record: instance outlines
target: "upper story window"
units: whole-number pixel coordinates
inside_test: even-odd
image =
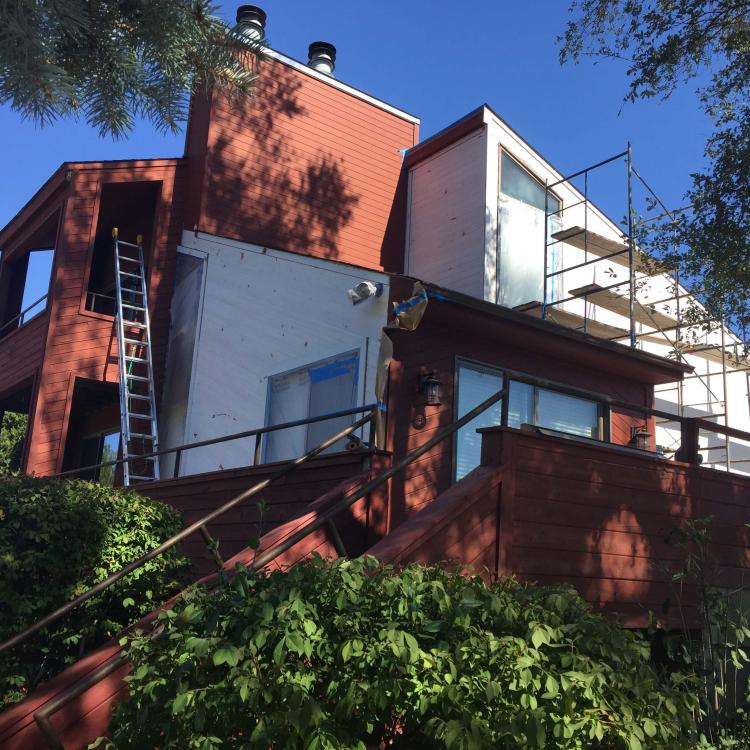
[[[542,181],[535,177],[505,151],[501,149],[497,229],[497,260],[496,265],[497,293],[496,302],[510,308],[530,302],[541,302],[544,294],[545,222],[547,223],[547,243],[551,242],[550,235],[561,227],[560,213],[561,201],[552,193],[547,191]],[[557,269],[561,262],[560,248],[552,244],[548,249],[547,272]],[[557,285],[551,282],[548,289],[548,300],[554,299]]]
[[[525,423],[565,433],[593,439],[603,439],[604,406],[596,401],[572,396],[555,390],[542,388],[510,379],[506,425],[518,428]],[[459,361],[457,368],[456,403],[457,419],[501,389],[504,381],[504,373],[498,369],[471,362]],[[502,425],[502,405],[497,403],[459,430],[456,439],[454,476],[457,481],[479,465],[481,454],[481,435],[475,431],[481,427]]]
[[[507,196],[517,199],[541,211],[545,211],[545,188],[541,181],[534,177],[506,152],[502,150],[501,154],[500,191]],[[548,214],[559,211],[561,206],[560,202],[552,193],[548,193],[546,210]]]
[[[353,351],[322,360],[291,371],[270,377],[269,384],[266,424],[273,425],[320,416],[354,407],[356,402],[359,364],[359,351]],[[265,461],[279,461],[297,457],[315,447],[353,422],[356,418],[350,415],[268,433],[265,448]],[[343,450],[344,439],[329,448],[327,452]]]

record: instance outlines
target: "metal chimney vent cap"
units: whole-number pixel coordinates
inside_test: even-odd
[[[248,37],[255,40],[265,37],[265,28],[267,17],[266,12],[260,7],[253,5],[242,5],[238,7],[236,14],[236,23]]]
[[[336,47],[332,44],[322,41],[317,41],[310,44],[308,54],[309,56],[308,65],[317,71],[331,76],[335,69],[336,55]]]

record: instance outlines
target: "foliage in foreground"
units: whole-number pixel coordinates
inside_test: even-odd
[[[65,116],[82,116],[103,135],[122,136],[131,130],[137,117],[147,118],[160,130],[176,131],[187,118],[189,97],[198,82],[241,98],[253,92],[256,76],[250,63],[259,46],[227,26],[216,14],[216,7],[208,0],[157,0],[122,2],[111,0],[84,3],[80,0],[0,0],[0,105],[4,104],[42,125]]]
[[[714,126],[705,146],[706,167],[691,177],[692,183],[685,196],[688,210],[678,209],[674,222],[656,223],[653,231],[637,237],[639,242],[694,282],[700,298],[716,318],[724,317],[744,332],[750,325],[750,140],[750,4],[745,0],[569,0],[571,16],[564,35],[560,55],[562,61],[578,61],[583,57],[624,62],[627,81],[626,101],[655,97],[666,98],[690,81],[698,84],[696,95]],[[699,308],[688,304],[688,318],[696,322],[706,318]]]
[[[90,482],[53,480],[20,476],[0,478],[0,640],[4,641],[174,534],[182,527],[179,516],[171,507],[129,491],[117,491]],[[175,591],[175,580],[185,561],[173,550],[141,568],[102,594],[86,602],[61,621],[0,657],[0,706],[17,701],[34,687],[147,613]]]
[[[469,578],[434,567],[410,566],[398,572],[371,559],[327,563],[317,557],[289,571],[258,578],[242,570],[214,594],[198,589],[161,617],[164,630],[157,638],[135,637],[127,648],[135,669],[129,679],[130,699],[116,707],[109,741],[98,741],[116,748],[222,748],[359,748],[377,747],[381,741],[395,748],[599,748],[631,750],[690,747],[696,703],[687,677],[661,677],[649,664],[649,645],[637,635],[597,617],[571,588],[523,586],[509,579],[486,586],[479,577]]]
[[[23,414],[7,411],[0,420],[0,476],[20,470],[27,429],[27,416]]]

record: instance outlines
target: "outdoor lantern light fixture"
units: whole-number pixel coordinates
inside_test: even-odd
[[[643,425],[633,429],[631,444],[636,448],[642,450],[650,450],[650,441],[651,435],[645,425]]]
[[[442,382],[436,376],[435,371],[419,376],[419,392],[424,396],[426,405],[433,406],[439,406],[442,402]]]

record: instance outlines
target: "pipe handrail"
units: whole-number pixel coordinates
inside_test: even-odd
[[[409,453],[403,458],[371,480],[333,505],[278,544],[258,556],[249,567],[253,572],[264,567],[288,550],[315,530],[331,522],[334,517],[377,488],[436,445],[452,435],[479,415],[504,398],[508,392],[508,386],[507,385],[460,418],[454,421],[422,445]]]
[[[26,314],[35,307],[48,298],[48,293],[45,293],[44,295],[31,304],[26,308],[18,313],[12,318],[4,323],[0,328],[0,334],[13,323],[23,319]],[[24,324],[22,320],[21,324],[16,328],[20,328]]]
[[[75,598],[34,623],[18,634],[0,644],[0,654],[23,642],[35,633],[58,620],[79,605],[101,592],[194,533],[198,532],[209,523],[241,503],[265,489],[271,484],[287,475],[329,447],[355,431],[374,418],[374,409],[371,412],[301,456],[288,462],[269,477],[238,494],[218,508],[208,513],[156,547],[120,569]]]
[[[131,462],[174,453],[180,454],[186,450],[213,445],[224,442],[262,435],[272,432],[315,423],[376,410],[376,404],[368,404],[321,415],[263,427],[232,434],[181,445],[152,452],[140,454],[138,456],[118,459],[84,467],[69,470],[53,475],[53,478],[61,478],[112,466],[117,466],[127,462]]]

